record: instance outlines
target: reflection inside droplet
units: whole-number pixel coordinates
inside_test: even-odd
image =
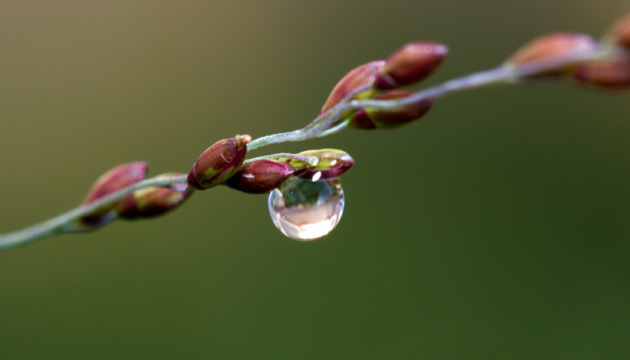
[[[270,214],[275,225],[283,234],[292,239],[300,241],[306,241],[318,239],[330,233],[338,223],[342,215],[344,207],[344,196],[339,179],[314,181],[292,177],[270,193],[268,203]]]

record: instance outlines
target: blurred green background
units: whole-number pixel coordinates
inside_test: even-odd
[[[329,236],[310,244],[285,239],[270,222],[265,197],[248,195],[221,188],[196,194],[184,207],[163,219],[116,223],[90,234],[58,236],[27,247],[0,252],[0,359],[626,359],[630,357],[630,94],[580,89],[564,82],[542,86],[491,88],[444,97],[424,120],[401,130],[371,132],[349,131],[318,141],[269,147],[256,154],[333,147],[349,152],[357,163],[343,178],[347,210],[338,228]],[[16,230],[76,206],[97,176],[121,162],[149,160],[152,174],[174,171],[187,172],[199,153],[215,141],[242,132],[258,136],[295,129],[312,120],[336,81],[355,65],[386,56],[409,40],[434,40],[449,44],[451,52],[445,64],[425,85],[495,66],[520,45],[540,34],[557,30],[582,31],[599,36],[613,20],[630,10],[627,0],[441,1],[83,1],[3,0],[0,4],[0,189],[0,231]]]

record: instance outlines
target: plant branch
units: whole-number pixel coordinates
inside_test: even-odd
[[[70,232],[77,231],[77,220],[101,208],[119,200],[131,193],[137,190],[150,187],[163,187],[181,183],[186,183],[186,176],[163,176],[145,180],[84,205],[71,210],[58,216],[18,231],[6,234],[0,236],[0,250],[30,243],[45,237],[66,232]]]
[[[610,49],[604,47],[600,52],[585,54],[573,54],[548,60],[531,62],[515,68],[505,64],[493,69],[479,72],[451,80],[415,93],[409,97],[389,100],[353,100],[357,94],[370,89],[371,84],[358,87],[352,91],[334,106],[321,114],[308,125],[298,130],[260,137],[247,144],[247,150],[251,151],[271,144],[300,141],[332,135],[348,127],[349,121],[347,112],[363,108],[386,110],[397,110],[409,105],[419,103],[427,99],[439,98],[454,92],[469,90],[491,85],[508,84],[516,84],[529,75],[565,68],[585,60],[591,60],[610,55]],[[134,191],[150,187],[166,187],[176,184],[187,183],[187,176],[162,176],[142,181],[41,223],[8,234],[0,235],[0,250],[27,244],[48,236],[68,232],[81,231],[79,219],[91,214],[99,209],[115,203]],[[281,153],[255,158],[260,159],[282,156],[290,157],[309,163],[308,159],[294,154]]]

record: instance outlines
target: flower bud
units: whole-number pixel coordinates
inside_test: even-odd
[[[228,187],[251,194],[259,194],[268,192],[276,188],[294,173],[296,169],[289,165],[287,161],[276,161],[263,159],[250,162],[242,166],[240,170],[225,183]]]
[[[92,187],[82,204],[86,204],[134,184],[145,179],[149,165],[145,162],[133,162],[120,165],[112,169],[100,176]],[[88,229],[101,225],[115,218],[110,212],[116,205],[116,203],[112,203],[98,209],[91,214],[84,217],[79,220],[82,226]]]
[[[375,88],[385,90],[412,84],[424,79],[434,72],[444,59],[448,52],[448,47],[440,43],[424,42],[418,42],[405,45],[390,56],[376,78],[374,84]]]
[[[123,199],[116,207],[119,217],[126,219],[146,218],[158,216],[176,208],[186,200],[192,193],[192,189],[188,187],[182,191],[173,190],[173,188],[181,188],[187,184],[175,184],[179,186],[169,188],[165,187],[151,187],[138,190]],[[163,174],[159,176],[178,176],[183,174]]]
[[[607,38],[611,39],[616,45],[630,49],[630,14],[626,14],[625,16],[615,22],[607,34]]]
[[[585,83],[590,83],[601,87],[610,88],[630,88],[630,59],[615,59],[613,60],[605,60],[595,61],[583,64],[574,72],[573,76],[578,82]]]
[[[194,164],[188,175],[188,184],[200,190],[206,189],[223,183],[238,171],[246,156],[246,146],[251,140],[251,136],[247,135],[238,135],[232,138],[220,140],[204,151]]]
[[[381,60],[367,63],[355,68],[345,75],[336,85],[333,89],[321,110],[320,111],[320,115],[336,105],[349,94],[356,89],[362,86],[370,84],[374,80],[374,76],[383,68],[385,62]],[[374,93],[374,89],[370,88],[370,89],[355,95],[352,99],[366,99],[371,97]]]
[[[289,164],[298,170],[295,175],[301,178],[310,179],[314,181],[322,179],[327,179],[336,178],[349,169],[354,163],[352,157],[344,151],[336,149],[322,149],[318,150],[311,150],[302,152],[297,155],[309,158],[316,158],[317,160],[315,165],[308,164],[302,161],[295,159],[291,159]]]
[[[570,58],[574,56],[592,53],[596,51],[598,47],[597,42],[587,35],[575,33],[554,33],[537,38],[519,49],[506,61],[506,65],[513,68],[518,68],[533,63],[541,61],[552,61],[555,59]],[[555,76],[572,70],[575,66],[573,65],[559,69],[543,71],[525,76],[528,77]]]
[[[426,99],[421,101],[410,104],[400,109],[392,110],[373,109],[367,108],[358,110],[350,119],[349,126],[358,129],[384,129],[395,128],[407,124],[420,118],[427,113],[434,103],[433,99]],[[391,100],[403,98],[413,95],[413,93],[401,91],[392,91],[376,98],[380,100]]]

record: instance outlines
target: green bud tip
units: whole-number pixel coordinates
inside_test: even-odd
[[[217,142],[203,152],[194,164],[188,175],[188,184],[200,190],[210,188],[223,183],[237,172],[240,168],[246,156],[247,144],[253,139],[248,135],[236,135],[234,138],[224,139]]]

